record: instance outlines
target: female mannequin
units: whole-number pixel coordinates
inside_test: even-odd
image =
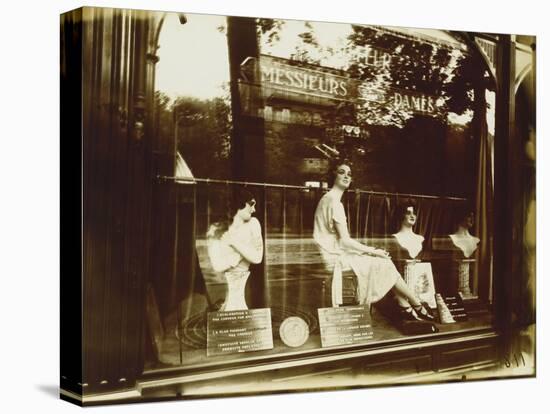
[[[457,271],[458,275],[458,291],[466,298],[473,296],[470,285],[470,264],[475,261],[472,256],[477,249],[480,239],[470,234],[470,230],[473,226],[474,222],[474,212],[470,209],[466,208],[459,211],[457,219],[456,231],[449,236],[456,251],[460,252],[459,256],[456,260],[458,267]]]
[[[227,282],[227,291],[225,301],[220,310],[227,311],[248,309],[245,299],[245,286],[250,273],[249,268],[251,263],[258,264],[262,261],[263,253],[263,243],[260,224],[256,218],[251,216],[255,211],[255,198],[248,190],[243,190],[234,197],[230,208],[227,221],[213,224],[207,232],[208,248],[208,254],[213,267],[216,272],[223,272]]]
[[[435,289],[431,266],[430,262],[420,263],[420,257],[423,247],[424,237],[414,232],[413,228],[416,223],[417,217],[415,209],[416,208],[413,202],[408,202],[397,207],[396,215],[397,221],[399,227],[399,231],[393,235],[397,243],[396,253],[394,258],[398,271],[402,274],[407,286],[413,290],[416,295],[427,303],[432,308],[436,308],[435,297]]]
[[[456,230],[453,234],[449,235],[455,247],[459,249],[463,254],[465,258],[469,258],[476,250],[480,239],[470,234],[470,230],[473,226],[474,222],[474,211],[466,211],[459,219],[457,225]]]
[[[336,160],[329,172],[329,182],[331,189],[320,199],[315,212],[313,236],[320,249],[327,269],[333,272],[333,305],[338,307],[342,298],[334,293],[341,285],[342,271],[353,270],[358,279],[358,298],[360,304],[365,304],[369,306],[383,298],[390,290],[394,292],[402,309],[403,320],[416,320],[420,319],[433,320],[433,316],[427,307],[423,305],[405,283],[386,251],[368,246],[355,240],[350,237],[347,225],[347,220],[341,198],[343,194],[349,187],[351,183],[351,169],[348,163]]]
[[[397,216],[400,224],[399,231],[393,235],[397,241],[398,245],[404,249],[404,251],[408,257],[403,257],[406,259],[416,259],[422,250],[422,245],[424,240],[423,236],[414,233],[413,228],[416,223],[417,217],[414,206],[411,202],[410,205],[403,205],[398,208]]]

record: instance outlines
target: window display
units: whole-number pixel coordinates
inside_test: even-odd
[[[188,239],[187,250],[180,250],[170,282],[188,278],[193,286],[203,286],[198,293],[175,294],[172,307],[165,309],[165,323],[172,334],[150,368],[215,362],[216,353],[205,352],[214,333],[224,332],[214,321],[237,312],[242,321],[225,328],[230,336],[242,339],[232,355],[239,360],[279,354],[314,351],[328,344],[345,346],[399,339],[426,331],[410,327],[429,323],[428,332],[445,334],[450,312],[443,300],[458,295],[475,311],[468,320],[455,321],[452,331],[492,327],[491,294],[484,288],[492,277],[490,264],[482,271],[475,261],[479,255],[489,264],[492,258],[485,245],[474,244],[474,208],[468,218],[455,219],[468,205],[485,206],[479,216],[491,214],[492,190],[486,187],[482,200],[477,199],[490,171],[478,168],[491,157],[490,141],[494,115],[493,86],[486,70],[461,38],[441,31],[418,31],[343,24],[187,15],[184,27],[171,15],[162,29],[187,42],[185,30],[211,40],[212,52],[180,70],[187,75],[173,88],[168,88],[169,67],[163,65],[163,54],[170,54],[169,43],[160,56],[157,75],[158,95],[173,103],[159,107],[160,116],[174,112],[178,153],[193,176],[177,174],[176,240]],[[254,312],[269,308],[273,346],[266,349],[253,346],[255,325],[248,322]],[[362,339],[350,341],[342,329],[339,340],[322,338],[328,328],[318,319],[332,308],[341,308],[340,313],[324,317],[351,324],[348,329]],[[248,40],[236,49],[230,38],[235,31]],[[216,65],[215,78],[204,78],[201,73],[212,64]],[[483,227],[483,238],[491,239],[491,228]],[[160,302],[164,302],[161,285],[157,287]],[[189,53],[200,53],[189,44]],[[152,285],[164,283],[161,276]],[[196,262],[185,259],[196,254]],[[166,129],[168,140],[174,133]]]
[[[387,384],[402,381],[444,382],[443,372],[459,381],[462,372],[497,369],[503,357],[516,353],[534,374],[534,264],[534,237],[521,226],[533,222],[534,166],[533,141],[534,37],[339,23],[93,8],[83,8],[62,16],[62,109],[79,110],[65,122],[72,128],[65,141],[82,134],[82,281],[62,277],[81,297],[81,337],[62,344],[62,350],[82,349],[82,364],[62,362],[62,388],[89,401],[103,401],[124,390],[138,398],[184,398]]]

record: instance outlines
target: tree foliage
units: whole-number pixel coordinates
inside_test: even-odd
[[[166,94],[158,91],[154,94],[157,114],[157,132],[160,136],[160,140],[164,142],[172,142],[176,139],[177,149],[187,163],[195,177],[227,178],[229,170],[230,137],[232,125],[231,112],[227,97],[218,97],[211,99],[201,99],[190,97],[179,97],[172,102]]]
[[[205,100],[189,97],[178,97],[175,101],[172,109],[178,124],[177,148],[188,164],[195,176],[216,178],[227,177],[229,165],[231,122],[231,116],[230,107],[224,99],[220,97]]]
[[[341,102],[323,114],[324,142],[354,161],[356,184],[398,191],[441,194],[448,191],[452,194],[469,194],[471,187],[469,182],[475,168],[471,159],[474,113],[478,124],[485,121],[485,90],[492,87],[477,56],[458,43],[418,35],[404,31],[368,26],[351,25],[346,38],[329,40],[319,32],[324,28],[316,23],[306,22],[289,48],[290,58],[306,63],[338,69],[357,86],[358,96],[350,96],[350,100]],[[281,37],[288,41],[288,34],[295,31],[279,32],[287,29],[283,26],[271,22],[263,27],[270,32],[269,42],[262,38],[269,50]],[[398,94],[409,99],[423,97],[433,102],[433,110],[423,111],[410,105],[395,105]],[[343,131],[345,125],[359,126],[361,136],[351,136]],[[463,184],[453,182],[449,189],[444,186],[451,183],[452,170],[463,178]],[[388,166],[399,166],[396,170]],[[339,33],[347,32],[338,28]],[[450,117],[451,112],[458,115]]]

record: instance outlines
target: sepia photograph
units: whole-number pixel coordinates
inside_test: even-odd
[[[284,18],[84,6],[60,15],[60,137],[80,159],[80,188],[64,186],[63,172],[76,167],[61,160],[61,190],[80,206],[81,216],[70,237],[61,240],[61,277],[60,398],[80,406],[353,389],[536,377],[536,34],[462,31],[443,27],[425,28]],[[71,252],[82,258],[77,267],[68,258]]]

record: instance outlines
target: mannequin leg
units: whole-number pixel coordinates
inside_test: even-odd
[[[397,298],[398,302],[400,306],[405,307],[412,305],[413,307],[417,307],[421,305],[420,301],[418,299],[400,276],[396,282],[393,288],[393,290]]]

